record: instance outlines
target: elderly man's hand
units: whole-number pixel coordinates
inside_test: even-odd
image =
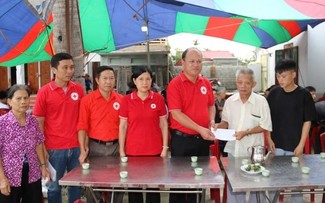
[[[243,137],[247,135],[247,131],[240,131],[236,132],[235,136],[237,140],[241,140]]]

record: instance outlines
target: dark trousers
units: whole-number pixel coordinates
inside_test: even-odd
[[[131,203],[142,203],[144,202],[143,195],[141,192],[129,192],[128,195],[128,202]],[[160,193],[146,193],[146,203],[160,203]],[[161,155],[159,154],[155,155],[152,155],[152,156],[157,157],[158,157]],[[158,190],[160,189],[156,189],[148,188],[150,190]],[[127,154],[128,157],[132,157],[132,155],[129,155]],[[151,154],[150,156],[141,156],[144,157],[151,157]],[[136,188],[132,188],[132,190],[136,190]]]
[[[21,186],[19,187],[11,187],[11,192],[9,196],[6,196],[0,193],[0,202],[3,203],[42,203],[42,197],[41,178],[37,181],[32,183],[28,183],[28,176],[29,168],[28,163],[24,163],[22,171],[22,177]]]
[[[205,140],[199,135],[194,136],[188,135],[184,133],[180,133],[179,131],[171,130],[171,155],[172,157],[179,156],[209,156],[210,152],[209,147],[214,142]],[[169,202],[172,203],[195,203],[196,201],[196,194],[173,194],[171,193],[169,197]],[[200,198],[201,200],[201,196],[200,194]]]
[[[219,140],[218,143],[219,141],[219,146],[221,155],[224,157],[228,157],[228,153],[223,151],[225,150],[224,149],[227,143],[227,141]]]
[[[105,157],[109,156],[118,157],[119,155],[119,150],[118,152],[119,147],[118,142],[114,143],[104,144],[99,143],[90,139],[89,142],[89,150],[90,148],[89,154],[89,158],[91,159],[95,157]],[[93,192],[99,202],[106,202],[106,198],[110,203],[112,195],[112,192],[103,192],[95,191]],[[116,203],[122,203],[124,194],[123,192],[114,192],[114,197],[113,202]],[[95,203],[95,201],[90,190],[87,189],[85,192],[85,195],[87,199],[87,203]]]
[[[143,194],[141,193],[130,192],[129,191],[128,196],[129,203],[141,203],[145,202],[143,200]],[[160,203],[160,193],[146,193],[146,203]],[[153,190],[155,189],[151,189],[149,190]]]
[[[175,130],[171,130],[171,156],[209,156],[210,154],[210,150],[209,146],[213,144],[213,141],[209,141],[205,140],[200,136],[198,135],[194,136],[190,135],[186,136],[186,133],[181,133],[184,135],[180,136],[179,134],[179,130],[177,133]]]

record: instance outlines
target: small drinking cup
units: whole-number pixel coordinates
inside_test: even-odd
[[[85,170],[89,169],[90,165],[89,163],[82,163],[82,168]]]
[[[292,157],[291,158],[292,162],[297,163],[299,161],[299,157],[294,156]]]
[[[198,158],[197,156],[191,156],[191,160],[193,163],[197,162]]]
[[[309,167],[305,166],[301,167],[301,169],[302,173],[307,174],[309,173],[310,169]]]
[[[248,159],[242,159],[241,163],[243,164],[241,165],[246,165],[250,162],[249,161]]]
[[[203,171],[203,169],[201,168],[195,168],[194,170],[195,174],[199,176],[202,175]]]
[[[126,163],[128,161],[128,157],[121,157],[121,162]]]
[[[128,172],[126,171],[121,171],[120,173],[120,177],[123,178],[127,178],[128,174]]]
[[[321,152],[320,155],[321,158],[324,159],[325,159],[325,152]]]
[[[262,175],[266,177],[268,177],[270,175],[270,171],[265,169],[265,170],[262,171]]]

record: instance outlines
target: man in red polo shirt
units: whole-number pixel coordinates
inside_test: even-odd
[[[80,154],[79,159],[80,163],[87,161],[88,151],[90,159],[93,157],[115,156],[115,157],[119,156],[118,135],[119,137],[119,112],[122,95],[118,94],[113,90],[115,86],[115,77],[113,68],[106,66],[101,66],[96,69],[96,74],[95,79],[98,85],[98,89],[84,97],[81,102],[80,107],[78,127],[77,126],[80,146]],[[123,193],[117,193],[114,197],[114,202],[122,202],[123,198]],[[89,203],[95,202],[94,201],[90,193],[86,193],[87,201]],[[100,192],[95,193],[98,199],[104,198]]]
[[[77,126],[80,100],[84,95],[83,87],[79,84],[70,81],[74,73],[75,69],[72,56],[66,53],[58,53],[51,58],[51,67],[52,71],[55,75],[55,79],[41,88],[38,92],[33,113],[37,118],[40,124],[40,127],[45,136],[45,154],[48,155],[49,161],[56,171],[56,181],[51,181],[48,187],[48,203],[62,203],[61,187],[58,183],[58,180],[62,178],[66,170],[69,171],[80,165],[78,159],[80,152],[77,133]],[[68,195],[69,203],[73,203],[75,200],[80,199],[81,193],[80,187],[68,187]]]
[[[215,138],[213,134],[210,130],[210,126],[214,126],[215,111],[214,99],[211,85],[209,81],[200,75],[202,68],[202,53],[196,48],[189,48],[183,52],[182,59],[183,71],[169,83],[167,91],[167,101],[170,113],[171,133],[171,156],[209,156],[209,146]],[[170,194],[170,203],[192,202],[196,202],[196,198],[195,194],[185,196],[184,194]]]

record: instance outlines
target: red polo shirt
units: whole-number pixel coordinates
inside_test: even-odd
[[[118,139],[119,134],[119,111],[122,98],[122,95],[112,91],[110,96],[108,100],[103,97],[98,89],[84,97],[81,101],[79,115],[78,130],[84,130],[88,132],[88,137],[103,141],[110,141]]]
[[[207,128],[209,125],[209,112],[208,107],[214,105],[214,101],[211,84],[206,78],[199,76],[195,83],[191,82],[182,72],[170,82],[168,86],[167,93],[167,100],[169,111],[180,110],[196,123],[199,125]],[[172,115],[169,116],[171,125],[170,124],[171,129],[178,130],[188,134],[197,134],[199,133],[190,129],[186,128],[173,119]]]
[[[65,93],[63,88],[56,85],[54,81],[51,82],[42,87],[38,92],[36,99],[35,105],[33,110],[33,114],[37,117],[44,117],[45,120],[44,123],[45,145],[47,149],[53,150],[74,148],[79,146],[77,134],[77,126],[80,100],[84,96],[84,92],[83,87],[79,84],[75,83],[71,81],[69,82]]]
[[[128,120],[127,124],[128,124],[127,130],[125,147],[125,151],[127,155],[156,155],[161,153],[163,144],[162,139],[162,134],[160,126],[160,118],[166,116],[167,113],[164,100],[160,94],[150,91],[149,96],[143,101],[138,97],[136,91],[123,97],[120,112],[120,118]]]

